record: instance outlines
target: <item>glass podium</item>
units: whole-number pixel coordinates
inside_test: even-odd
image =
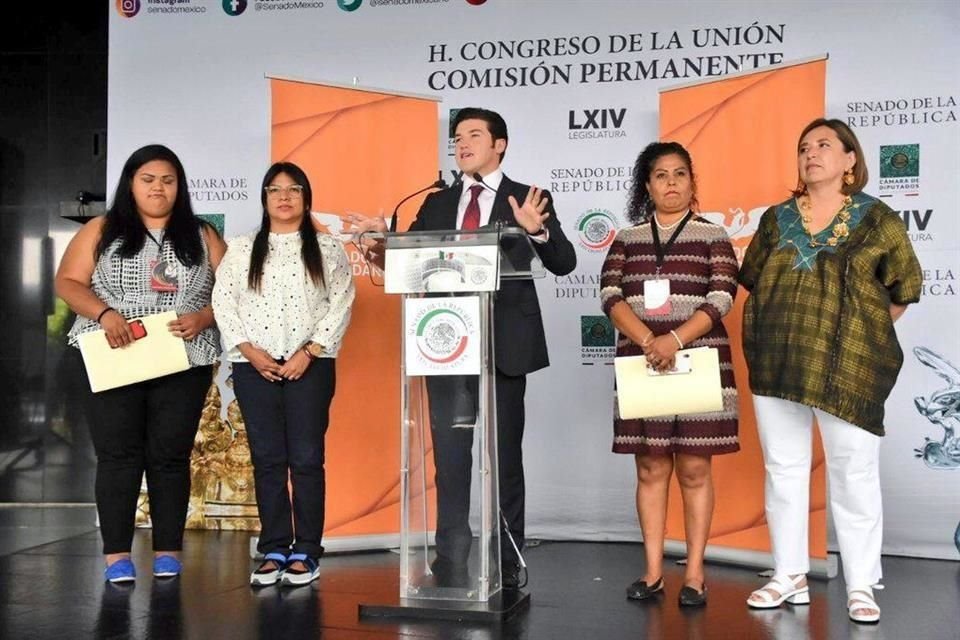
[[[360,604],[360,617],[413,617],[443,619],[503,620],[529,605],[528,593],[501,589],[500,546],[513,543],[501,537],[498,485],[493,309],[501,280],[541,278],[545,271],[527,235],[519,227],[498,226],[469,231],[415,232],[378,234],[385,247],[384,292],[401,296],[401,347],[400,573],[398,601],[386,604]]]

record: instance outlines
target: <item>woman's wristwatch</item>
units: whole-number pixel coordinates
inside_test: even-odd
[[[303,352],[311,359],[309,360],[314,360],[322,356],[323,352],[323,347],[319,344],[312,341],[308,341],[302,348]]]

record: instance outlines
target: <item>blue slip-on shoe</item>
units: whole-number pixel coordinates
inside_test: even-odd
[[[182,570],[182,563],[176,558],[170,555],[162,555],[155,557],[153,565],[153,575],[156,577],[165,578],[179,576]]]
[[[319,567],[318,560],[310,557],[302,553],[295,553],[289,556],[287,567],[283,573],[281,580],[282,585],[287,586],[303,586],[309,584],[319,576]],[[306,569],[304,570],[291,568],[291,565],[298,561],[302,562]]]
[[[112,583],[121,583],[134,581],[136,577],[136,571],[133,562],[128,558],[124,558],[114,562],[104,570],[104,575],[106,580]]]
[[[271,552],[264,555],[264,560],[261,564],[250,576],[250,584],[254,586],[268,586],[276,584],[284,572],[287,565],[287,558],[283,553],[277,552]]]

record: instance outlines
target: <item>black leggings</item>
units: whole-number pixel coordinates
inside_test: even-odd
[[[212,381],[212,364],[155,379],[97,393],[88,392],[87,410],[89,427],[97,459],[95,494],[100,523],[104,554],[126,553],[131,550],[142,475],[146,472],[155,551],[177,551],[181,550],[190,490],[190,458],[206,395]],[[90,388],[83,367],[84,383]]]

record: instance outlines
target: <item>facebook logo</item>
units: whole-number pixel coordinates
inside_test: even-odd
[[[222,5],[225,12],[231,16],[237,16],[243,13],[247,7],[247,0],[223,0]]]

